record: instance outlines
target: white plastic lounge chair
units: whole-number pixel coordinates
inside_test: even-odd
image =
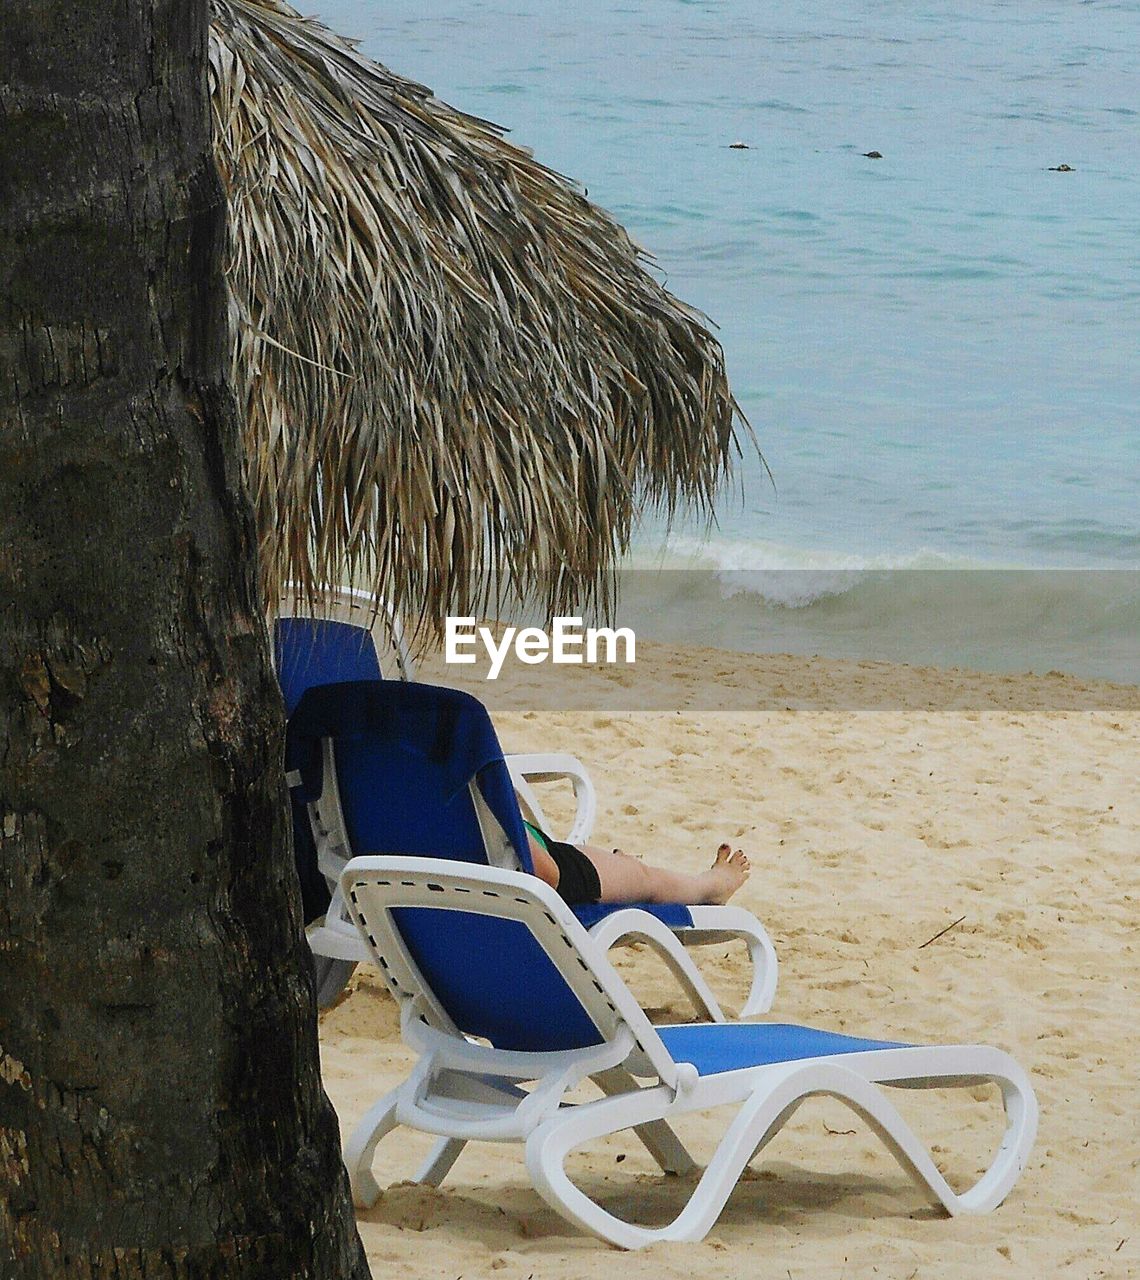
[[[369,1109],[346,1144],[345,1156],[357,1204],[368,1208],[381,1192],[370,1168],[378,1141],[398,1124],[440,1136],[416,1180],[438,1186],[469,1139],[525,1143],[525,1162],[536,1190],[563,1218],[615,1245],[632,1249],[665,1240],[701,1240],[715,1222],[742,1172],[804,1100],[821,1094],[837,1097],[862,1117],[914,1179],[950,1214],[986,1212],[1002,1202],[1024,1167],[1034,1139],[1038,1107],[1026,1074],[1005,1052],[983,1046],[918,1047],[785,1025],[752,1023],[653,1026],[598,946],[553,890],[533,876],[465,863],[413,857],[368,856],[351,859],[340,881],[349,910],[400,1007],[403,1038],[421,1056],[408,1078]],[[695,1166],[669,1125],[675,1117],[727,1104],[740,1108],[680,1213],[662,1229],[642,1228],[604,1209],[568,1178],[564,1162],[573,1148],[631,1127],[666,1174],[689,1172]],[[982,1081],[999,1085],[1007,1119],[1005,1136],[988,1171],[966,1192],[954,1192],[880,1086],[919,1088],[976,1085]],[[567,1093],[589,1077],[607,1097],[570,1104]]]
[[[776,952],[763,926],[750,912],[735,906],[676,905],[660,907],[638,904],[625,907],[594,905],[577,908],[575,912],[603,948],[642,942],[657,950],[703,1017],[723,1021],[721,1006],[685,951],[674,945],[679,941],[686,948],[743,941],[751,960],[750,989],[739,1016],[752,1016],[771,1008],[779,975]],[[289,717],[308,688],[339,681],[380,679],[382,666],[378,652],[392,653],[401,678],[410,681],[415,671],[396,616],[390,609],[376,608],[367,594],[345,590],[329,597],[327,618],[317,619],[284,612],[273,627],[275,656]],[[294,838],[305,903],[307,934],[316,965],[318,1004],[330,1003],[344,986],[356,964],[367,958],[345,914],[337,889],[338,876],[352,853],[365,851],[350,842],[343,818],[334,751],[328,750],[324,760],[325,778],[320,799],[305,806],[294,792]],[[596,813],[596,791],[583,765],[568,753],[518,753],[504,757],[516,792],[535,824],[554,834],[534,790],[535,784],[561,779],[571,781],[577,810],[565,840],[578,845],[590,839]]]
[[[315,684],[354,679],[380,679],[385,669],[403,679],[411,679],[414,667],[398,614],[385,601],[376,602],[370,594],[347,587],[323,594],[319,602],[322,617],[313,618],[307,601],[288,602],[294,595],[292,587],[272,626],[274,662],[289,716],[306,689]],[[346,858],[331,855],[324,841],[315,841],[310,810],[293,794],[291,800],[295,860],[301,884],[307,941],[313,954],[317,1003],[322,1007],[331,1003],[346,985],[356,965],[366,958],[343,910],[337,885]]]
[[[382,849],[449,857],[533,872],[528,843],[514,787],[485,708],[468,693],[424,684],[371,679],[313,686],[305,691],[288,718],[286,739],[287,775],[292,789],[295,830],[306,808],[312,816],[312,844],[318,852],[321,870],[345,865],[353,853]],[[642,904],[632,907],[585,904],[572,908],[580,921],[596,929],[617,914],[621,937],[636,932],[667,964],[702,1018],[723,1021],[723,1012],[670,927],[687,919],[687,909],[677,904]],[[348,960],[367,957],[352,925],[346,921],[338,886],[317,936],[324,952]],[[457,765],[435,757],[440,735],[469,770],[457,780]],[[486,819],[487,802],[493,805],[495,822]],[[309,832],[296,832],[298,850]],[[307,867],[299,866],[304,891]]]

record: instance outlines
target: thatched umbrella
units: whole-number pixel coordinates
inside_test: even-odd
[[[463,114],[357,52],[352,44],[276,0],[214,0],[210,55],[217,160],[231,203],[228,281],[237,337],[232,377],[246,413],[247,455],[260,532],[263,582],[271,604],[291,580],[309,594],[352,574],[429,623],[477,607],[488,582],[506,577],[520,590],[537,588],[551,608],[607,600],[610,575],[642,505],[692,502],[707,512],[736,448],[737,407],[726,383],[722,351],[699,314],[672,296],[646,271],[642,253],[608,215],[487,122]]]

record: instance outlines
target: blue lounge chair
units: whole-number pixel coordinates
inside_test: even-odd
[[[783,1024],[709,1023],[653,1027],[594,939],[555,892],[531,874],[486,865],[486,848],[511,848],[524,863],[525,839],[511,782],[481,704],[451,690],[442,700],[426,687],[355,683],[312,690],[303,699],[290,726],[289,759],[307,790],[321,786],[325,745],[334,742],[343,777],[372,776],[379,761],[398,785],[344,813],[362,844],[382,851],[350,860],[339,886],[359,935],[399,1004],[403,1038],[421,1056],[408,1078],[366,1113],[344,1149],[355,1198],[365,1208],[381,1191],[371,1169],[378,1140],[400,1123],[438,1136],[416,1180],[438,1185],[469,1139],[522,1142],[533,1185],[552,1207],[572,1223],[622,1248],[703,1237],[716,1220],[741,1173],[805,1099],[833,1095],[862,1116],[909,1173],[951,1214],[987,1211],[1002,1202],[1024,1167],[1034,1139],[1038,1107],[1028,1079],[1015,1061],[998,1049],[976,1045],[926,1047]],[[732,1104],[739,1110],[678,1216],[664,1228],[646,1228],[618,1218],[568,1179],[564,1162],[574,1147],[631,1128],[665,1172],[687,1173],[696,1167],[669,1124],[676,1116]],[[955,1193],[881,1088],[973,1087],[985,1081],[999,1085],[1008,1124],[991,1166],[971,1189]],[[589,1078],[605,1097],[572,1103],[570,1091]]]
[[[323,751],[322,784],[315,795],[292,792],[294,841],[303,895],[307,933],[315,959],[319,1004],[328,1004],[344,986],[355,964],[367,958],[337,891],[338,878],[350,856],[373,847],[359,842],[342,810],[377,792],[379,773],[356,769],[347,784],[339,751],[328,743]],[[661,956],[704,1018],[724,1020],[721,1007],[685,949],[740,940],[749,948],[752,966],[750,989],[740,1016],[757,1014],[771,1007],[777,981],[777,958],[772,942],[756,917],[740,907],[677,904],[612,906],[590,904],[573,909],[601,948],[638,942],[648,944]],[[394,615],[374,608],[369,597],[345,592],[336,597],[334,617],[279,616],[274,629],[276,663],[290,721],[308,689],[340,681],[380,681],[381,671],[374,634],[378,629],[400,675],[409,681],[413,668]],[[576,813],[566,840],[581,844],[589,838],[596,810],[595,790],[582,764],[566,753],[515,754],[504,758],[514,794],[520,797],[530,819],[544,830],[551,830],[531,784],[559,778],[570,779],[576,797]],[[492,862],[513,869],[532,869],[525,840],[521,850],[491,852]]]
[[[351,859],[341,884],[355,921],[401,1010],[402,1037],[420,1056],[409,1077],[367,1111],[344,1147],[355,1203],[367,1209],[381,1193],[371,1168],[378,1141],[399,1124],[437,1135],[437,1141],[415,1180],[438,1186],[470,1139],[521,1142],[532,1183],[547,1203],[571,1223],[621,1248],[636,1248],[666,1240],[699,1241],[712,1228],[742,1172],[805,1100],[826,1094],[839,1099],[864,1119],[908,1173],[951,1215],[986,1212],[1003,1202],[1025,1166],[1036,1134],[1037,1102],[1026,1074],[1007,1053],[984,1045],[917,1046],[785,1024],[744,1023],[653,1026],[605,956],[551,888],[534,877],[460,861],[372,856]],[[571,1150],[608,1135],[631,1128],[665,1173],[686,1174],[697,1168],[669,1124],[681,1115],[733,1104],[739,1109],[678,1215],[666,1227],[643,1227],[607,1211],[569,1178],[564,1165]],[[998,1085],[1007,1119],[1002,1141],[986,1172],[967,1191],[955,1192],[882,1088],[972,1087],[984,1082]],[[571,1102],[569,1093],[588,1078],[606,1095],[596,1101]]]
[[[274,622],[273,633],[275,666],[283,694],[287,719],[292,714],[305,691],[313,685],[344,680],[379,680],[382,676],[375,631],[381,632],[385,650],[402,679],[411,673],[411,664],[398,619],[392,611],[374,606],[370,597],[350,589],[336,592],[325,605],[330,616],[317,618],[284,610]],[[290,791],[290,802],[295,861],[301,888],[306,933],[313,955],[318,1006],[329,1005],[345,986],[357,964],[364,958],[355,936],[349,932],[337,885],[345,859],[332,856],[313,830],[314,815],[296,791]]]

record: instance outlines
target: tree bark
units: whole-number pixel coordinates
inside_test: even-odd
[[[284,806],[281,710],[255,587],[256,538],[241,469],[236,408],[225,384],[229,342],[219,273],[225,206],[210,152],[206,67],[207,0],[5,0],[0,35],[0,1275],[6,1280],[209,1280],[368,1277],[340,1158],[336,1118],[320,1086],[311,973],[304,944]]]

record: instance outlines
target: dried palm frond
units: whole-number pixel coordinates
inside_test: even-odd
[[[277,0],[213,0],[210,64],[216,157],[230,203],[227,277],[235,328],[233,380],[245,413],[246,454],[259,527],[262,582],[270,605],[291,581],[307,595],[353,576],[423,622],[437,626],[446,612],[474,612],[491,582],[509,580],[519,593],[535,589],[552,609],[608,601],[610,574],[644,503],[672,512],[682,500],[706,510],[731,461],[738,410],[728,388],[721,349],[699,314],[673,297],[646,271],[640,251],[612,219],[489,123],[467,116],[355,51],[353,45]]]

